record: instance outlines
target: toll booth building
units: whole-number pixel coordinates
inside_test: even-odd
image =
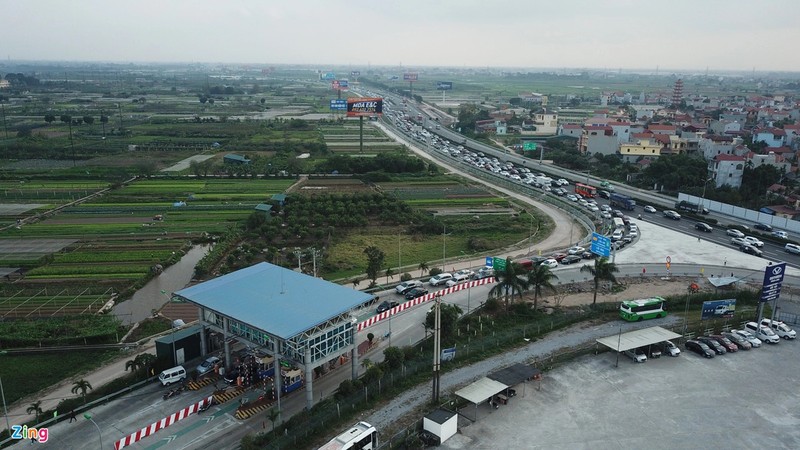
[[[199,307],[199,320],[201,327],[201,345],[206,342],[205,335],[209,328],[223,335],[226,367],[232,369],[231,343],[236,340],[245,343],[252,350],[272,356],[275,360],[275,367],[291,365],[302,369],[306,394],[306,402],[309,409],[313,406],[313,369],[349,354],[352,378],[356,378],[358,368],[356,342],[357,312],[374,301],[373,295],[267,263],[262,263],[177,291],[174,295]],[[281,395],[281,389],[276,388],[276,394]],[[206,354],[207,350],[203,344],[202,353]],[[275,377],[276,382],[280,384],[280,377]]]

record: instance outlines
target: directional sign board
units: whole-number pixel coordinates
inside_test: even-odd
[[[503,272],[506,268],[506,259],[502,258],[494,257],[493,260],[493,267],[495,271],[495,273],[499,272]]]
[[[494,258],[492,257],[486,257],[485,260],[485,266],[488,267],[494,267],[493,261],[494,263]]]
[[[528,141],[524,141],[523,144],[523,150],[528,151],[535,151],[537,148],[537,144],[536,142]]]
[[[786,262],[782,263],[774,264],[766,267],[764,277],[761,297],[760,302],[767,302],[775,300],[779,297],[786,267]]]
[[[611,243],[610,238],[597,233],[592,233],[592,238],[590,247],[590,251],[602,257],[609,257],[610,255]]]
[[[331,100],[330,101],[330,109],[333,111],[346,111],[347,107],[347,101],[346,99],[342,99],[336,100],[337,99],[333,99]]]

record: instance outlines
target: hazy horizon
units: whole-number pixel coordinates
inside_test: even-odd
[[[800,29],[793,21],[800,11],[800,2],[785,0],[754,2],[742,0],[675,1],[654,3],[629,0],[548,2],[532,0],[502,0],[490,3],[475,0],[405,1],[401,3],[354,0],[344,3],[310,0],[284,2],[241,0],[214,3],[208,0],[130,1],[79,0],[70,3],[53,0],[34,0],[22,2],[3,2],[3,62],[81,62],[85,63],[291,65],[328,67],[477,68],[539,69],[557,72],[581,70],[675,72],[800,72],[800,60],[791,56],[800,36]]]

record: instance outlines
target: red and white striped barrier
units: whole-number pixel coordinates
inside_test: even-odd
[[[357,329],[359,332],[391,316],[404,310],[431,300],[438,296],[444,296],[461,290],[495,282],[495,277],[488,277],[481,279],[459,284],[407,301],[391,309],[378,314],[358,324]]]
[[[151,425],[115,442],[115,450],[119,450],[127,446],[129,446],[144,438],[153,434],[160,430],[165,428],[187,417],[192,414],[197,412],[200,407],[212,401],[213,395],[206,398],[179,411],[174,413],[169,416],[151,424]]]

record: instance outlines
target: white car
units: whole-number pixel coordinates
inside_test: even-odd
[[[463,280],[471,278],[474,274],[475,273],[473,270],[469,269],[463,269],[454,273],[454,279]]]
[[[757,238],[750,236],[745,236],[744,239],[745,240],[747,244],[760,248],[764,246],[763,242]]]
[[[743,238],[745,237],[744,233],[736,229],[726,229],[726,234],[735,238]]]
[[[623,238],[623,234],[622,230],[616,230],[612,233],[611,240],[613,241],[617,241]]]
[[[453,278],[453,274],[445,272],[434,276],[430,278],[429,283],[432,286],[437,286],[445,283],[449,280]]]
[[[790,243],[786,243],[784,249],[787,253],[800,254],[800,245]]]
[[[611,219],[612,217],[611,213],[607,211],[605,211],[601,213],[601,217],[605,219]]]
[[[763,341],[769,343],[776,344],[780,342],[780,337],[769,328],[763,325],[760,325],[755,322],[747,322],[744,327],[745,330],[750,332]]]
[[[744,245],[749,245],[749,243],[743,238],[735,237],[731,239],[731,244],[735,245],[740,247]]]
[[[589,204],[587,207],[588,210],[594,212],[599,212],[600,210],[596,204]]]
[[[788,239],[788,233],[784,231],[778,230],[771,232],[772,236],[783,239]]]
[[[564,186],[569,185],[569,184],[568,180],[561,178],[556,181],[556,183],[560,186]]]
[[[567,197],[570,201],[577,202],[579,200],[577,196],[573,194],[568,194]]]
[[[215,366],[221,362],[220,358],[213,356],[209,357],[199,365],[198,364],[197,371],[198,375],[203,375],[213,370]]]
[[[550,258],[541,262],[540,264],[547,267],[551,269],[556,269],[559,265],[559,264],[557,260],[552,258]]]
[[[600,206],[600,210],[604,211],[605,212],[609,212],[613,209],[609,206],[610,205],[604,204]]]
[[[588,201],[582,198],[578,200],[578,203],[582,206],[586,207],[589,204]]]
[[[569,248],[567,252],[568,254],[573,255],[580,255],[586,251],[587,250],[583,247],[579,246],[574,246],[570,248]]]
[[[396,293],[403,295],[410,290],[414,288],[420,287],[424,286],[422,282],[417,280],[411,280],[400,283],[396,287]]]
[[[745,330],[738,330],[734,329],[730,331],[744,339],[751,344],[753,348],[761,347],[762,341],[749,332]]]
[[[785,323],[778,321],[773,321],[767,318],[761,320],[761,325],[766,326],[770,328],[780,337],[788,340],[796,338],[796,331],[788,327]]]
[[[647,205],[645,206],[644,206],[643,210],[648,213],[657,213],[657,210],[653,206]]]

